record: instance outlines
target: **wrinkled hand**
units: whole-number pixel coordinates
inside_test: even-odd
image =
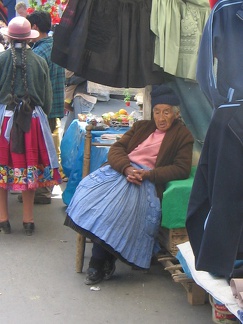
[[[146,172],[148,172],[147,170],[139,169],[133,168],[135,167],[129,166],[131,167],[127,167],[124,172],[127,180],[128,181],[135,184],[140,185],[144,179]]]

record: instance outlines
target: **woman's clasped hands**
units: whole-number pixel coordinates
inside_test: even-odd
[[[135,184],[140,185],[141,185],[142,182],[148,174],[149,171],[147,170],[141,169],[137,169],[132,166],[130,166],[126,168],[124,172],[125,175],[127,180],[128,181]]]

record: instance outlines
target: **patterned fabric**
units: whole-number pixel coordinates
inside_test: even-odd
[[[64,98],[65,76],[65,69],[56,64],[52,62],[51,57],[51,52],[53,44],[53,37],[47,37],[42,39],[41,39],[34,44],[32,48],[33,52],[45,59],[47,63],[49,68],[53,94],[53,101],[51,111],[48,117],[51,118],[62,118],[64,115]]]
[[[194,80],[196,79],[196,67],[199,45],[203,30],[210,13],[210,9],[208,0],[192,0],[188,1],[176,0],[153,0],[150,21],[151,25],[151,29],[156,36],[155,39],[155,45],[154,62],[163,68],[165,72],[169,73],[178,77]]]
[[[25,134],[25,153],[21,154],[15,153],[10,151],[11,144],[5,136],[8,125],[10,118],[5,116],[2,123],[0,139],[0,187],[9,190],[22,190],[35,189],[39,187],[43,187],[52,186],[61,183],[60,174],[59,176],[58,168],[52,168],[50,161],[41,126],[40,119],[33,117],[31,123],[31,128],[29,132]]]

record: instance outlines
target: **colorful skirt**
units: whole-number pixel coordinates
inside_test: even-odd
[[[54,144],[52,140],[49,142],[47,147],[43,133],[43,128],[41,125],[41,118],[32,116],[30,132],[24,133],[24,141],[25,149],[23,154],[15,153],[11,151],[11,142],[6,137],[6,130],[8,127],[8,123],[11,117],[4,115],[1,122],[0,147],[0,187],[7,190],[22,190],[20,191],[29,190],[34,190],[40,187],[48,187],[56,185],[62,182],[59,172],[57,158],[54,157],[55,164],[51,163],[48,152],[50,145],[52,149],[52,151],[55,150]],[[50,129],[45,128],[45,132],[49,131],[51,136]]]
[[[67,216],[64,224],[100,244],[110,252],[123,261],[131,265],[135,265],[142,268],[149,269],[151,260],[154,249],[161,219],[161,207],[160,200],[157,196],[154,184],[147,180],[142,182],[141,186],[133,184],[127,181],[125,176],[115,171],[108,164],[91,173],[80,182],[70,203],[67,209]]]

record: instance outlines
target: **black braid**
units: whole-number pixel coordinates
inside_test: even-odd
[[[24,95],[21,99],[23,105],[27,110],[31,109],[30,104],[30,100],[28,87],[27,80],[27,63],[26,65],[27,59],[27,44],[24,40],[21,45],[22,50],[21,53],[21,76],[24,88]],[[15,84],[17,69],[17,59],[15,45],[16,41],[12,40],[11,41],[11,50],[13,62],[13,74],[11,82],[11,90],[10,103],[8,104],[15,104],[19,103],[20,98],[17,98],[16,94],[15,93]]]
[[[17,58],[15,48],[15,44],[14,40],[10,40],[10,46],[12,57],[13,63],[12,67],[13,69],[13,73],[12,75],[10,95],[11,95],[10,99],[10,103],[14,103],[15,101],[14,87],[15,83],[16,76],[17,64]]]
[[[26,63],[27,59],[27,56],[26,51],[27,53],[26,44],[27,46],[26,42],[23,42],[22,45],[22,67],[21,69],[22,79],[24,87],[25,93],[24,97],[29,97],[29,94],[27,82],[27,67]]]

